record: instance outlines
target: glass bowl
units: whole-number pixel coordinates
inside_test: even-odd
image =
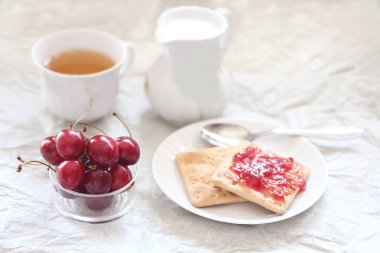
[[[83,222],[94,223],[98,223],[110,221],[120,217],[126,213],[133,203],[135,196],[135,181],[137,173],[137,166],[128,166],[132,174],[132,180],[124,187],[116,191],[104,194],[86,194],[64,189],[57,180],[55,171],[49,170],[50,179],[55,190],[54,193],[54,203],[57,210],[64,216]]]

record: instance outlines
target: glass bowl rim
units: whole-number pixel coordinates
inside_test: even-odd
[[[106,197],[113,196],[123,192],[127,191],[129,187],[133,186],[134,183],[137,176],[138,168],[137,170],[137,165],[128,166],[128,168],[134,172],[131,180],[128,184],[121,188],[116,191],[111,192],[102,194],[93,194],[81,193],[70,190],[63,188],[57,180],[56,176],[56,172],[55,172],[51,169],[49,169],[49,175],[55,187],[58,187],[60,190],[73,195],[77,197],[93,198]]]

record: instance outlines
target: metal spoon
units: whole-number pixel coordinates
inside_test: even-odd
[[[298,129],[278,128],[274,128],[269,130],[253,133],[241,125],[230,123],[212,123],[201,128],[201,137],[212,145],[223,146],[235,145],[242,140],[247,140],[252,141],[260,137],[271,135],[281,135],[300,136],[323,139],[334,139],[336,140],[351,139],[359,137],[363,134],[364,130],[360,128],[352,127],[333,127],[317,129]]]

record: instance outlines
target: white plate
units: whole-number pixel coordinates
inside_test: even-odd
[[[284,214],[278,215],[271,212],[256,204],[247,202],[222,205],[199,208],[193,207],[188,196],[181,176],[177,168],[175,161],[176,154],[180,152],[200,149],[210,147],[210,145],[200,138],[200,128],[208,123],[217,122],[231,122],[240,124],[245,126],[252,131],[258,131],[267,129],[274,126],[261,122],[239,119],[215,119],[200,122],[189,125],[178,130],[165,139],[160,145],[156,151],[153,160],[152,169],[155,180],[164,193],[173,201],[185,209],[200,216],[214,220],[228,223],[241,224],[260,224],[276,222],[290,218],[304,211],[313,205],[322,195],[326,187],[327,183],[328,172],[322,155],[313,144],[303,137],[271,136],[261,138],[254,142],[264,149],[290,156],[307,166],[310,170],[310,174],[307,182],[306,190],[298,194],[289,208]]]

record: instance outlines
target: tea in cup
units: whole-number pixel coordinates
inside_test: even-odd
[[[73,50],[66,51],[53,55],[44,65],[50,70],[64,74],[74,75],[93,74],[91,73],[101,72],[110,68],[115,64],[111,58],[104,54],[96,51],[84,49],[71,49]]]

